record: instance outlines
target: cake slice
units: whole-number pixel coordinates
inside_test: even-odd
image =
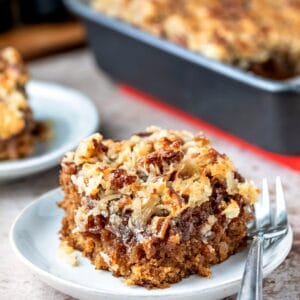
[[[58,205],[66,211],[62,222],[61,239],[70,246],[79,250],[90,259],[97,269],[108,270],[116,276],[123,276],[128,284],[140,285],[149,288],[164,288],[192,274],[196,274],[207,277],[211,276],[211,266],[221,262],[246,245],[247,223],[252,217],[252,207],[259,191],[254,184],[245,180],[236,170],[228,157],[216,151],[202,134],[193,134],[186,131],[177,131],[165,130],[155,127],[150,127],[143,133],[134,135],[127,140],[120,141],[104,140],[100,134],[94,134],[82,142],[74,152],[67,153],[62,161],[62,168],[60,178],[61,186],[64,192],[64,199]]]
[[[33,150],[34,143],[40,135],[44,128],[43,124],[34,121],[32,112],[29,106],[25,89],[28,79],[28,75],[20,55],[14,48],[6,48],[0,51],[0,160],[13,159],[24,157],[30,154]]]

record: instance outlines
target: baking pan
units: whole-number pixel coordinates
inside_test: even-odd
[[[282,81],[276,81],[263,78],[237,68],[214,61],[192,52],[173,43],[142,31],[126,23],[103,15],[89,7],[88,1],[80,0],[65,0],[66,5],[74,12],[83,18],[87,31],[88,41],[94,53],[98,65],[117,81],[131,85],[168,103],[176,106],[183,110],[268,151],[286,155],[300,155],[300,77]]]

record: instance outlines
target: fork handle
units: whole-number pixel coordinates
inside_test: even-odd
[[[237,299],[240,300],[262,300],[262,281],[263,277],[262,270],[263,245],[264,239],[263,235],[256,235],[253,239],[248,255],[243,275],[241,287]]]

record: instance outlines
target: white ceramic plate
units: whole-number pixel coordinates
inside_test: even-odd
[[[0,162],[0,181],[21,177],[35,173],[46,169],[58,164],[65,152],[75,148],[80,141],[97,130],[99,125],[99,117],[95,106],[90,99],[74,89],[67,88],[56,84],[38,81],[31,81],[28,85],[27,90],[34,115],[37,120],[48,120],[52,123],[53,137],[49,142],[42,143],[38,143],[36,148],[33,154],[27,158],[17,160]]]
[[[64,212],[56,206],[56,202],[62,199],[63,195],[60,188],[47,193],[25,208],[13,224],[10,234],[10,240],[14,251],[19,258],[46,283],[60,291],[76,298],[109,300],[124,299],[152,299],[156,297],[160,299],[219,299],[236,293],[238,290],[248,249],[233,256],[223,263],[212,267],[213,275],[211,279],[207,279],[196,276],[192,276],[166,289],[147,290],[141,287],[131,287],[124,284],[121,278],[113,277],[110,272],[95,270],[87,259],[78,254],[80,264],[76,267],[71,266],[56,255],[59,244],[58,232],[60,228],[60,223]],[[292,231],[290,227],[288,234],[275,246],[264,252],[264,275],[268,274],[281,264],[289,252],[292,244]]]

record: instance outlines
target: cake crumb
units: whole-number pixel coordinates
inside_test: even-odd
[[[77,256],[73,247],[69,246],[67,242],[66,241],[62,241],[60,244],[58,249],[57,252],[58,257],[62,258],[66,263],[73,267],[75,267],[79,265],[79,261]]]

